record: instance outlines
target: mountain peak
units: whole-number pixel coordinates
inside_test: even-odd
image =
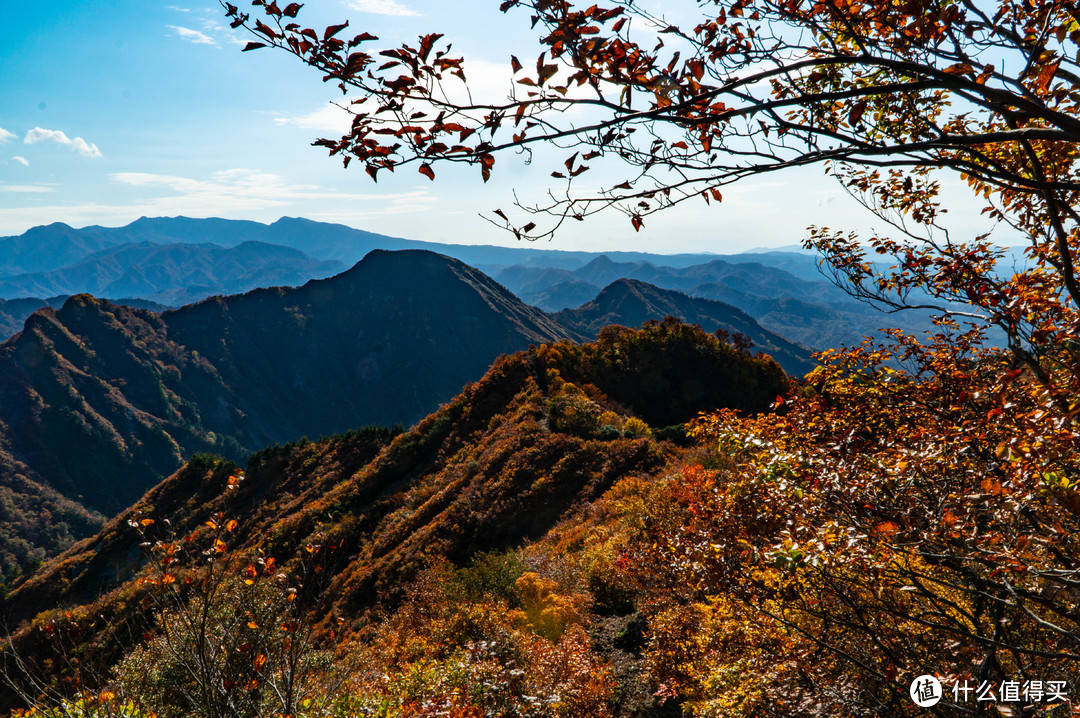
[[[605,254],[601,254],[586,264],[581,268],[608,268],[618,264]]]
[[[607,285],[594,300],[575,309],[566,309],[554,315],[560,322],[590,336],[596,336],[600,329],[611,324],[638,326],[647,321],[672,316],[710,331],[722,330],[745,335],[760,349],[771,355],[788,372],[798,375],[804,374],[815,366],[807,349],[763,328],[749,315],[737,308],[719,301],[691,297],[679,291],[664,289],[639,280],[621,278]]]

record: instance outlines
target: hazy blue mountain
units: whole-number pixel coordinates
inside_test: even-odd
[[[572,270],[560,270],[537,266],[516,265],[502,270],[496,275],[496,279],[518,294],[534,294],[568,281],[583,281],[598,286],[605,286],[621,278],[634,279],[665,288],[686,291],[704,283],[720,283],[743,292],[775,297],[781,295],[822,302],[847,302],[852,301],[844,292],[815,272],[815,278],[804,278],[786,270],[749,260],[729,261],[735,257],[711,258],[703,263],[678,267],[659,263],[666,258],[657,254],[652,261],[615,261],[605,253]],[[814,267],[814,262],[801,255],[791,255],[780,253],[778,261],[787,264],[786,257],[795,256]],[[804,275],[808,269],[804,267],[800,270]]]
[[[22,298],[9,300],[0,299],[0,342],[21,330],[26,319],[35,311],[50,305],[46,300],[39,298]]]
[[[501,247],[481,245],[456,245],[397,238],[335,224],[286,217],[268,225],[255,222],[214,218],[200,219],[182,217],[162,218],[142,218],[123,227],[111,228],[97,226],[75,229],[61,223],[34,228],[19,236],[0,238],[0,276],[51,271],[68,266],[106,248],[137,242],[160,244],[192,244],[211,243],[230,248],[249,240],[296,248],[317,259],[342,261],[351,266],[373,249],[425,249],[446,255],[491,272],[516,264],[567,269],[577,269],[603,253],[546,249],[525,243],[518,247]],[[606,252],[617,261],[661,261],[665,265],[679,267],[702,263],[717,256],[709,253],[662,255],[639,252]]]
[[[764,328],[747,313],[722,302],[688,296],[681,292],[663,289],[637,280],[619,279],[603,289],[594,300],[575,309],[567,309],[552,315],[562,324],[588,336],[596,336],[602,328],[614,324],[632,327],[640,326],[643,322],[673,316],[686,323],[699,325],[709,333],[719,329],[744,335],[751,340],[757,349],[771,355],[788,373],[798,376],[810,371],[816,364],[811,357],[808,349]]]
[[[797,251],[760,251],[729,255],[703,254],[660,255],[636,252],[584,252],[553,250],[523,243],[520,247],[448,245],[404,239],[298,218],[283,218],[269,225],[244,220],[173,218],[142,218],[122,228],[89,227],[77,230],[61,224],[35,228],[20,236],[0,239],[0,297],[46,296],[88,291],[98,296],[134,296],[177,307],[211,295],[241,292],[257,286],[299,284],[308,279],[328,275],[357,261],[373,249],[430,249],[483,270],[527,302],[551,311],[578,306],[599,288],[623,277],[659,286],[729,303],[758,318],[763,327],[818,349],[843,343],[855,343],[882,326],[898,325],[919,332],[929,327],[924,314],[884,315],[851,298],[820,274],[814,254]],[[0,331],[15,331],[18,321],[0,316]]]
[[[592,300],[600,290],[600,287],[590,283],[578,280],[570,280],[536,292],[518,292],[522,300],[529,304],[550,312],[556,312],[564,309],[577,307]]]
[[[95,252],[128,241],[114,236],[109,231],[98,227],[89,227],[76,230],[63,223],[55,223],[50,225],[35,227],[16,237],[0,238],[0,276],[47,271],[72,264]]]
[[[339,262],[316,260],[295,249],[251,241],[227,248],[214,244],[154,244],[148,240],[115,246],[96,252],[69,266],[48,272],[15,275],[0,280],[0,298],[90,293],[99,296],[128,296],[145,298],[171,305],[189,303],[213,294],[238,293],[262,286],[295,285],[316,277],[325,277],[341,271],[346,266]]]

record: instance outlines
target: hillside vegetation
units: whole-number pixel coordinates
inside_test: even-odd
[[[312,661],[293,709],[334,708],[351,715],[414,715],[423,701],[464,710],[475,700],[502,715],[524,714],[529,701],[562,702],[555,715],[611,715],[654,704],[643,681],[642,646],[633,590],[621,583],[622,548],[610,533],[629,530],[610,523],[616,496],[649,490],[686,455],[684,430],[661,427],[718,406],[758,413],[792,388],[776,362],[740,351],[693,327],[666,320],[635,329],[610,328],[594,344],[553,343],[499,359],[481,379],[405,433],[367,428],[320,441],[274,446],[253,455],[244,473],[220,459],[198,456],[109,524],[17,585],[3,607],[10,625],[24,623],[8,653],[22,661],[21,679],[55,681],[45,694],[76,699],[85,686],[100,703],[103,690],[165,715],[212,714],[210,697],[192,698],[201,688],[185,679],[163,628],[182,625],[193,612],[207,611],[223,622],[250,615],[219,638],[235,655],[213,671],[240,671],[215,688],[254,710],[275,710],[272,686],[282,675],[262,681],[255,674],[279,670],[288,651],[279,640],[284,629]],[[490,696],[468,696],[481,685],[470,671],[494,671]],[[619,632],[625,666],[608,665]],[[281,611],[290,621],[256,618],[260,611]],[[336,651],[332,664],[314,660],[319,651]],[[335,680],[341,689],[327,694],[315,686]],[[597,524],[595,540],[573,526]],[[594,650],[589,631],[611,644]],[[454,669],[468,655],[476,659],[472,668]],[[625,695],[615,695],[619,680],[628,681]],[[47,605],[65,608],[37,615]]]

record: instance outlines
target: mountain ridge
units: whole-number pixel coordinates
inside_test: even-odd
[[[146,488],[146,479],[103,489],[110,477],[170,474],[188,454],[212,450],[237,458],[269,444],[305,435],[327,435],[368,423],[411,423],[482,374],[499,354],[573,335],[474,269],[458,261],[428,254],[376,252],[347,272],[295,288],[264,288],[233,297],[217,297],[161,314],[119,306],[82,294],[70,297],[60,309],[45,308],[30,316],[22,332],[0,346],[0,418],[14,457],[32,467],[46,467],[47,483],[99,510],[115,513]],[[96,456],[91,466],[81,465],[84,454]]]
[[[810,350],[762,327],[752,316],[729,304],[699,297],[692,297],[682,292],[660,288],[643,281],[623,278],[614,281],[599,292],[595,299],[575,309],[565,309],[552,315],[560,322],[588,336],[595,336],[605,327],[612,324],[637,326],[650,319],[674,316],[687,323],[700,325],[707,331],[714,332],[720,330],[745,336],[760,350],[772,356],[789,374],[800,375],[807,373],[817,365],[812,359]]]

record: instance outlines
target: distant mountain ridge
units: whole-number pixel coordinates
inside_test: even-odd
[[[92,226],[76,229],[62,223],[35,227],[18,236],[0,237],[0,278],[11,274],[50,271],[67,266],[101,250],[133,242],[149,242],[155,244],[210,243],[229,248],[249,240],[294,248],[318,260],[337,260],[350,266],[374,249],[424,249],[453,257],[490,273],[512,265],[551,267],[575,269],[602,255],[608,255],[620,262],[648,261],[673,267],[684,267],[703,263],[722,256],[732,262],[752,261],[759,256],[773,256],[778,262],[785,258],[813,270],[813,259],[794,254],[772,253],[765,255],[718,255],[714,253],[688,253],[665,255],[644,252],[541,249],[532,246],[506,247],[487,245],[459,245],[398,238],[331,223],[319,222],[302,218],[283,217],[269,225],[251,221],[214,218],[160,217],[154,218],[143,217],[125,226],[113,228]]]
[[[810,350],[762,327],[752,316],[728,304],[707,299],[691,297],[681,292],[663,289],[641,281],[629,279],[618,279],[602,290],[595,299],[575,309],[565,309],[552,316],[562,324],[590,337],[595,337],[601,329],[612,324],[636,327],[648,320],[672,316],[690,324],[697,324],[710,333],[719,329],[744,335],[754,343],[756,349],[769,354],[788,372],[797,376],[807,373],[815,366]]]
[[[213,244],[156,244],[146,240],[114,246],[92,253],[74,264],[52,271],[10,276],[0,280],[0,297],[7,298],[89,293],[96,296],[137,297],[173,306],[191,303],[214,294],[234,294],[265,286],[296,285],[311,279],[333,275],[345,269],[342,262],[316,260],[295,249],[249,240],[228,248]]]
[[[62,224],[37,227],[17,237],[0,238],[0,298],[37,297],[88,292],[98,296],[133,296],[177,307],[209,296],[242,292],[260,286],[298,285],[307,279],[328,276],[356,262],[373,249],[424,249],[454,257],[489,274],[525,301],[549,312],[576,307],[594,298],[603,287],[620,278],[635,279],[701,297],[727,302],[755,316],[765,328],[815,349],[857,343],[883,325],[899,324],[918,332],[928,327],[925,317],[885,317],[868,306],[855,301],[820,275],[814,255],[804,252],[754,252],[730,255],[702,254],[661,255],[638,252],[589,252],[520,247],[449,245],[391,237],[339,225],[285,217],[269,225],[241,220],[144,217],[122,228],[88,227],[77,230]],[[0,339],[10,335],[17,320],[0,317]],[[800,311],[792,314],[792,300],[799,302]]]
[[[231,297],[221,297],[160,314],[111,304],[83,294],[70,298],[59,311],[48,307],[32,315],[21,333],[0,346],[0,436],[10,451],[0,455],[0,475],[28,474],[94,509],[109,513],[120,510],[194,452],[211,451],[238,459],[268,444],[308,436],[328,435],[369,423],[412,423],[481,375],[498,355],[573,335],[536,308],[529,307],[480,272],[456,260],[424,252],[374,252],[346,273],[296,288],[269,288]]]

